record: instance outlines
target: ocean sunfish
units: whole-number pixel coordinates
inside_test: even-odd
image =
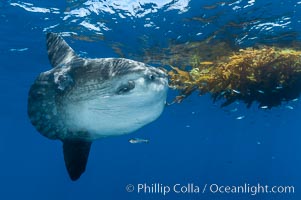
[[[53,67],[51,70],[41,73],[30,88],[28,99],[28,115],[32,124],[43,135],[51,139],[60,139],[63,143],[63,149],[65,164],[71,180],[77,180],[85,170],[92,141],[111,136],[116,136],[130,133],[157,119],[163,111],[166,101],[168,86],[168,81],[166,73],[161,69],[149,66],[143,63],[123,58],[108,58],[88,59],[79,57],[69,45],[58,34],[52,33],[47,33],[47,47],[49,60]]]

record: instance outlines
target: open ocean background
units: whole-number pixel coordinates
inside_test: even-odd
[[[242,48],[252,46],[258,43],[283,45],[301,41],[301,0],[240,0],[236,1],[174,0],[70,0],[34,1],[0,0],[0,124],[0,200],[73,199],[103,200],[118,199],[173,199],[204,199],[208,200],[221,199],[266,199],[301,200],[301,105],[299,101],[289,102],[271,110],[258,109],[254,104],[250,109],[238,102],[225,108],[220,108],[220,102],[213,103],[208,95],[200,97],[196,94],[191,96],[180,104],[168,105],[158,120],[129,135],[95,141],[92,146],[86,171],[76,183],[69,179],[64,162],[61,142],[50,140],[40,135],[30,123],[27,114],[27,96],[30,86],[39,73],[51,69],[47,56],[45,37],[47,32],[60,32],[73,49],[84,57],[123,57],[151,63],[152,59],[146,57],[145,51],[167,48],[170,43],[183,44],[195,41],[201,41],[209,37],[226,40],[233,45]],[[140,183],[171,185],[194,183],[202,188],[205,184],[234,185],[250,184],[295,186],[295,194],[260,194],[253,196],[249,194],[213,194],[208,191],[204,194],[147,194],[134,192],[128,193],[124,188],[129,184],[136,185]],[[137,137],[150,139],[149,144],[130,144],[128,140]],[[170,90],[168,99],[170,103],[178,92]]]

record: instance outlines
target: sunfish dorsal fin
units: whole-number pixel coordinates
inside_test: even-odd
[[[78,58],[77,54],[74,51],[65,41],[62,37],[55,33],[48,33],[46,37],[47,37],[47,45],[48,57],[52,66],[55,67],[61,66],[59,67],[61,67],[70,62],[75,58]]]
[[[63,149],[65,164],[71,180],[75,181],[75,180],[79,179],[81,175],[85,170],[92,142],[87,141],[75,140],[66,140],[64,141],[63,142]]]

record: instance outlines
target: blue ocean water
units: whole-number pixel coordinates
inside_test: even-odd
[[[243,0],[232,1],[162,0],[81,0],[25,1],[8,0],[0,2],[0,50],[1,124],[0,147],[1,162],[0,167],[0,199],[180,199],[300,199],[301,177],[301,142],[300,129],[301,105],[299,101],[288,102],[270,110],[258,109],[256,105],[248,109],[244,104],[237,102],[226,108],[221,108],[219,102],[213,103],[208,95],[200,96],[194,94],[181,103],[167,106],[158,120],[129,135],[95,141],[92,146],[86,171],[76,183],[69,179],[64,162],[61,142],[50,140],[40,135],[31,124],[27,115],[27,97],[29,88],[38,74],[51,68],[47,55],[45,38],[46,32],[56,32],[61,33],[74,50],[84,57],[124,57],[160,66],[161,59],[171,59],[174,54],[162,51],[170,48],[171,44],[186,44],[211,38],[226,41],[237,48],[249,47],[257,44],[280,45],[298,44],[301,39],[301,1]],[[294,192],[262,193],[251,191],[242,193],[215,191],[215,186],[258,186],[294,186]],[[137,137],[150,139],[149,144],[130,144],[128,140]],[[192,184],[200,188],[200,192],[185,192],[185,188]],[[155,186],[162,188],[170,187],[171,191],[164,195],[161,190],[154,191]],[[175,184],[184,186],[183,192],[172,191]],[[177,91],[170,90],[168,98],[169,103],[175,97]],[[134,192],[127,192],[126,188],[131,183],[134,187]],[[150,188],[138,191],[138,187],[146,185]]]

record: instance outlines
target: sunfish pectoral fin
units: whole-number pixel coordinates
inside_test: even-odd
[[[52,66],[55,67],[59,66],[63,66],[68,63],[72,60],[79,57],[77,55],[74,51],[65,41],[62,37],[55,33],[47,33],[47,46],[48,56]]]
[[[77,180],[85,170],[92,142],[88,141],[76,140],[64,140],[63,143],[63,149],[65,164],[70,177],[73,181]]]

